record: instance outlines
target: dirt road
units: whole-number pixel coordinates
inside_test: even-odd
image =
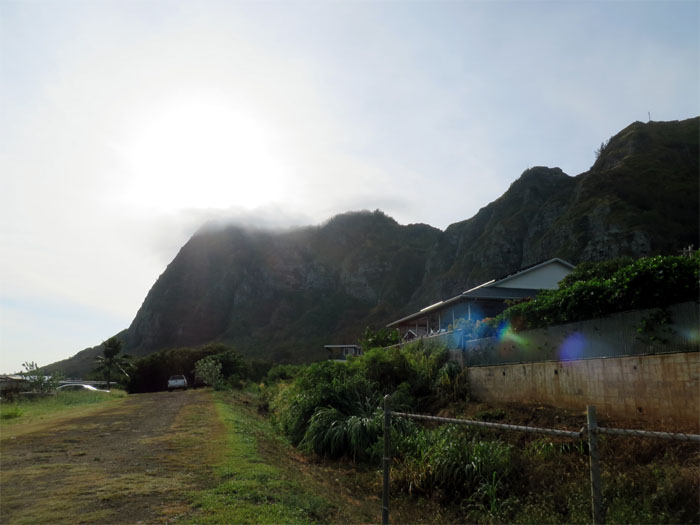
[[[41,425],[6,427],[0,437],[0,518],[3,523],[166,523],[188,515],[187,492],[204,486],[222,440],[222,427],[215,414],[212,397],[208,391],[189,391],[128,396],[122,403],[101,408],[87,416],[64,418]]]

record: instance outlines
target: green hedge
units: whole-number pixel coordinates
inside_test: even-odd
[[[700,255],[697,251],[692,257],[680,256],[657,256],[644,258],[634,261],[628,258],[596,263],[584,263],[560,283],[560,289],[541,291],[535,299],[511,306],[489,323],[495,328],[506,322],[516,331],[588,319],[623,311],[650,308],[664,308],[675,303],[698,300],[700,292]]]
[[[203,384],[195,375],[195,366],[197,362],[210,356],[221,364],[222,387],[242,387],[247,381],[259,382],[264,378],[272,366],[272,362],[260,360],[246,360],[243,356],[227,345],[222,343],[211,343],[201,347],[169,349],[153,353],[138,359],[134,363],[134,369],[131,373],[127,387],[128,393],[137,393],[161,391],[167,389],[168,378],[172,375],[185,375],[190,386],[194,386]]]

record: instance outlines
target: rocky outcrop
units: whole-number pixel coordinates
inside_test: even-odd
[[[430,255],[423,280],[417,293],[425,304],[453,295],[494,277],[552,257],[559,257],[575,264],[586,261],[596,261],[628,255],[638,257],[659,253],[675,253],[684,246],[699,244],[699,145],[700,117],[679,122],[634,123],[609,140],[591,170],[575,177],[569,177],[557,168],[538,167],[527,170],[515,181],[504,195],[481,210],[473,218],[449,226]]]
[[[231,342],[244,351],[278,359],[299,360],[313,356],[322,356],[322,344],[345,333],[354,338],[366,323],[383,322],[384,315],[408,305],[416,283],[422,279],[427,252],[440,234],[440,230],[422,225],[402,226],[379,211],[344,214],[319,227],[279,232],[251,231],[235,226],[220,228],[204,228],[187,243],[152,288],[128,331],[127,348],[137,356],[168,347],[198,345],[217,339]]]

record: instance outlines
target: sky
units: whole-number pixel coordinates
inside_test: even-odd
[[[284,227],[320,223],[343,211],[379,208],[403,224],[422,222],[441,228],[468,218],[501,195],[528,166],[557,166],[572,177],[589,169],[599,144],[634,121],[686,119],[700,114],[700,2],[679,2],[293,1],[134,1],[2,0],[0,10],[0,373],[17,372],[27,360],[44,366],[95,345],[128,327],[152,285],[190,236],[207,220],[222,219],[259,226]]]

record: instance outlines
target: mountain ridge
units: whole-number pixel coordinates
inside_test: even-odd
[[[571,177],[558,168],[538,166],[524,171],[499,198],[480,209],[473,217],[451,224],[443,231],[426,224],[402,225],[379,210],[342,213],[318,225],[275,231],[230,225],[204,225],[182,248],[151,288],[129,328],[123,334],[126,352],[141,356],[167,347],[194,346],[213,341],[228,342],[247,355],[289,362],[300,362],[323,358],[322,344],[354,342],[366,325],[380,326],[435,301],[458,294],[465,289],[539,261],[559,257],[575,264],[625,255],[642,256],[676,251],[689,244],[698,245],[698,192],[700,117],[682,121],[633,123],[605,142],[591,170]],[[84,370],[86,360],[77,358],[99,353],[99,346],[50,366],[70,372]]]

